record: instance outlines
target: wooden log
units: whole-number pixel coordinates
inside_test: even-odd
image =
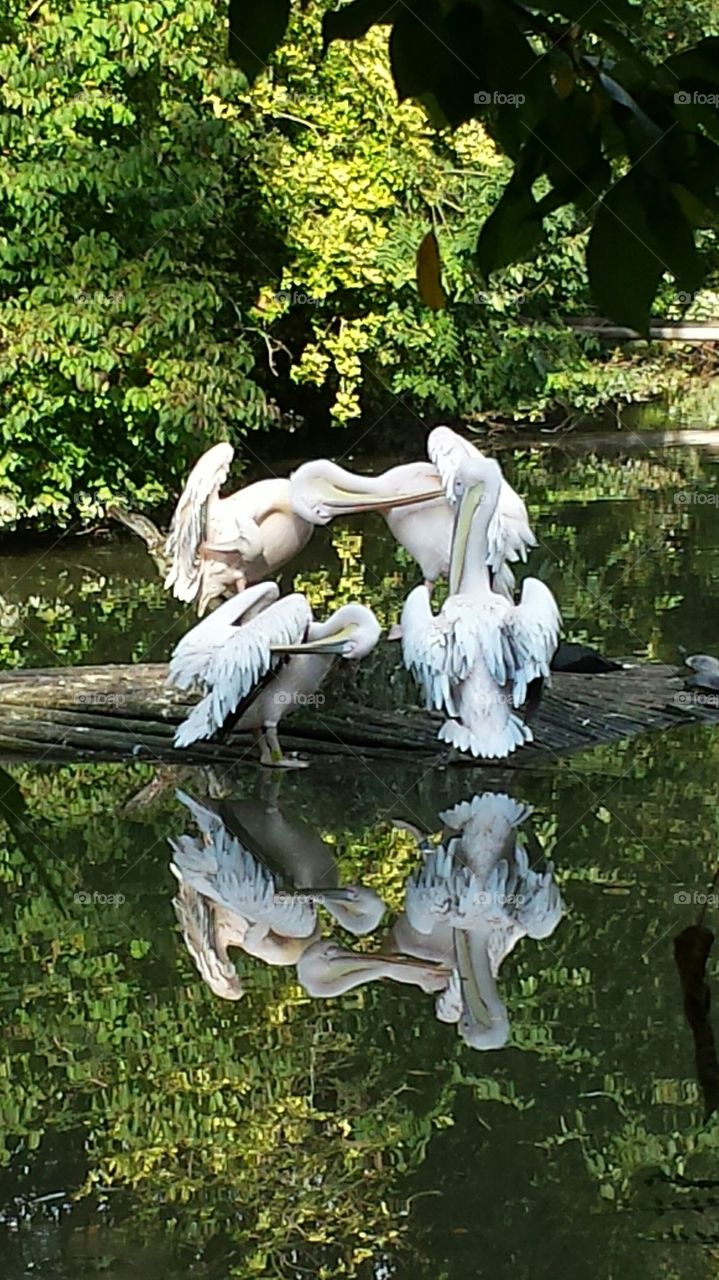
[[[162,664],[139,664],[0,672],[0,757],[42,760],[138,760],[191,764],[256,764],[249,734],[234,733],[225,741],[198,744],[178,752],[173,745],[173,734],[194,699],[165,687],[167,668]],[[684,692],[684,677],[675,668],[656,664],[635,664],[614,672],[588,675],[557,673],[532,724],[536,741],[501,763],[502,769],[532,767],[609,742],[622,740],[653,730],[719,721],[719,694]],[[446,754],[436,735],[442,717],[411,707],[395,712],[354,702],[343,708],[342,701],[336,710],[301,710],[283,722],[282,739],[286,750],[318,755],[438,760]],[[459,756],[452,764],[491,767],[492,763]]]

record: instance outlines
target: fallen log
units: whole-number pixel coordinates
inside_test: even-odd
[[[249,734],[233,732],[224,742],[200,743],[180,752],[173,748],[173,732],[195,699],[166,687],[167,668],[163,663],[75,667],[0,673],[0,758],[54,761],[98,761],[138,759],[160,763],[209,764],[256,763]],[[501,763],[502,769],[531,767],[606,743],[625,739],[654,730],[719,721],[719,694],[684,691],[684,678],[675,668],[658,664],[626,665],[621,670],[598,674],[556,673],[532,725],[536,741]],[[283,722],[282,740],[286,750],[309,754],[431,761],[446,754],[436,735],[440,717],[413,707],[394,712],[351,702],[344,710],[325,711],[324,707],[299,711]],[[459,756],[452,764],[491,767],[492,763]]]

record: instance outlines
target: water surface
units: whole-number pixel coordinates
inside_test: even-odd
[[[719,1239],[719,1124],[704,1113],[671,940],[701,912],[717,863],[717,732],[693,728],[605,748],[536,773],[436,770],[353,759],[327,762],[279,780],[251,767],[228,776],[142,764],[62,767],[6,765],[0,788],[7,825],[0,828],[0,953],[4,1034],[0,1062],[0,1106],[4,1143],[0,1180],[0,1258],[7,1277],[192,1276],[524,1277],[573,1277],[588,1264],[596,1277],[714,1277]],[[502,962],[496,984],[509,1026],[506,1046],[485,1052],[466,1045],[454,1024],[438,1021],[433,993],[385,979],[328,999],[308,996],[294,963],[280,965],[234,949],[241,999],[221,999],[203,980],[177,926],[169,840],[199,832],[177,789],[207,805],[222,806],[277,877],[278,890],[291,888],[287,857],[325,858],[339,884],[366,884],[386,906],[377,928],[357,937],[319,905],[318,932],[344,948],[372,954],[391,948],[409,879],[423,861],[416,839],[439,840],[450,808],[494,789],[534,809],[521,826],[529,860],[539,870],[551,862],[565,910],[549,937],[522,937]],[[611,653],[675,661],[678,645],[717,652],[719,519],[715,503],[716,453],[669,450],[602,460],[544,451],[503,458],[508,476],[525,492],[541,543],[530,568],[551,583],[572,634]],[[169,603],[141,545],[108,538],[2,556],[1,659],[12,666],[163,659],[189,622],[182,608]],[[309,591],[318,609],[361,594],[390,622],[416,574],[376,518],[319,531],[286,581]]]

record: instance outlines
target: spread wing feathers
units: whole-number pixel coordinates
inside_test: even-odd
[[[439,616],[432,614],[429,591],[422,585],[415,588],[406,599],[401,620],[403,658],[405,665],[423,689],[428,709],[445,710],[451,715],[456,714],[453,692],[455,686],[469,675],[482,653],[476,621],[476,610],[469,599],[458,596],[448,598]]]
[[[509,608],[503,630],[509,642],[506,646],[511,657],[506,671],[513,684],[513,700],[515,708],[521,706],[526,699],[528,683],[540,677],[550,681],[550,663],[558,644],[561,621],[561,616],[552,592],[539,579],[529,578],[524,580],[519,604]]]
[[[198,590],[201,564],[199,556],[200,546],[206,535],[206,506],[211,495],[220,489],[226,478],[234,453],[232,446],[222,442],[206,452],[192,470],[173,515],[165,549],[170,565],[165,581],[165,587],[172,587],[175,597],[188,603],[195,599]]]
[[[200,653],[185,660],[184,671],[191,669],[195,678],[207,689],[207,693],[177,730],[174,743],[179,748],[214,734],[252,691],[258,683],[282,658],[273,651],[276,647],[297,644],[303,640],[312,619],[309,603],[303,595],[296,593],[277,601],[269,608],[239,626],[229,628],[224,642],[214,642],[206,649],[204,663]],[[173,682],[172,663],[170,677]]]
[[[193,628],[180,640],[171,657],[168,682],[177,689],[188,689],[197,681],[202,681],[212,656],[221,651],[242,625],[259,616],[271,605],[279,600],[279,587],[274,583],[260,583],[231,598]]]
[[[524,822],[532,814],[532,806],[517,801],[505,793],[493,792],[486,792],[475,796],[469,801],[462,801],[447,810],[440,812],[439,816],[444,825],[455,832],[465,832],[470,825],[471,836],[475,839],[490,840],[492,848],[501,848],[508,831]]]
[[[183,835],[170,841],[174,856],[172,867],[174,874],[197,892],[225,910],[286,937],[309,937],[316,927],[316,912],[310,903],[289,893],[279,893],[274,877],[241,843],[222,828],[215,831],[211,840]]]
[[[488,528],[488,555],[487,562],[495,573],[499,573],[506,562],[526,561],[528,552],[538,544],[530,526],[528,514],[524,501],[507,481],[503,478],[496,508]]]
[[[247,922],[232,917],[187,884],[179,876],[174,866],[173,871],[179,881],[178,893],[172,902],[187,949],[203,979],[216,995],[229,1000],[238,1000],[243,996],[244,990],[234,965],[226,954],[227,945],[241,945],[247,930]]]

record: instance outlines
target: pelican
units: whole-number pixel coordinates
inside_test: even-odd
[[[275,573],[305,547],[316,525],[324,525],[337,516],[387,508],[396,504],[423,502],[428,495],[415,487],[409,493],[383,488],[382,477],[355,476],[325,459],[302,465],[290,478],[273,478],[256,482],[225,498],[220,497],[234,454],[231,444],[221,442],[207,451],[194,467],[176,507],[164,551],[170,566],[164,583],[185,603],[196,601],[201,617],[211,601],[234,593]],[[439,492],[436,475],[429,486],[431,498]]]
[[[564,909],[549,862],[542,873],[530,869],[526,851],[517,841],[516,830],[532,811],[504,794],[484,793],[442,815],[449,832],[441,845],[422,844],[424,863],[407,884],[405,903],[406,920],[395,925],[393,940],[412,954],[452,964],[452,975],[435,1003],[439,1020],[458,1024],[460,1036],[475,1049],[502,1048],[509,1037],[509,1015],[496,987],[500,965],[521,937],[546,938],[556,929]]]
[[[406,599],[401,621],[404,663],[424,690],[428,708],[442,710],[448,717],[437,735],[444,742],[475,757],[503,758],[534,737],[517,712],[526,701],[529,686],[535,681],[549,679],[550,661],[556,648],[561,620],[553,595],[543,583],[533,578],[524,579],[520,602],[515,605],[492,589],[488,559],[488,536],[502,488],[502,470],[494,460],[482,456],[465,458],[457,468],[453,487],[458,504],[455,519],[449,581],[449,595],[438,615],[432,615],[430,593],[426,585],[417,586]]]
[[[304,763],[283,758],[276,727],[282,718],[313,698],[338,654],[346,659],[361,659],[377,645],[381,628],[370,609],[358,604],[348,604],[335,611],[324,623],[315,622],[306,596],[296,593],[280,599],[276,583],[259,583],[226,602],[190,631],[178,644],[170,660],[169,684],[183,691],[198,683],[206,692],[175,733],[175,746],[181,748],[212,736],[225,725],[251,730],[259,742],[261,764],[277,767],[297,767]]]
[[[204,981],[218,997],[229,1000],[239,1000],[245,993],[236,969],[228,954],[228,946],[242,947],[248,928],[247,921],[199,894],[191,885],[185,883],[177,867],[171,863],[171,870],[179,882],[177,895],[172,901],[187,949]]]
[[[381,897],[372,888],[360,884],[340,885],[338,868],[330,845],[323,841],[313,827],[296,818],[287,818],[278,807],[274,798],[266,806],[254,800],[226,800],[208,803],[199,802],[178,789],[177,798],[188,808],[204,837],[212,841],[220,826],[224,827],[228,839],[233,839],[273,875],[276,870],[294,887],[296,900],[323,907],[347,931],[357,936],[374,932],[387,908]]]
[[[487,531],[487,553],[486,562],[490,569],[493,590],[513,601],[515,582],[510,563],[525,562],[529,551],[538,544],[531,529],[525,502],[500,473],[501,479],[497,499]],[[444,488],[447,501],[452,508],[456,507],[456,480],[459,469],[467,461],[483,462],[487,457],[471,443],[447,427],[439,426],[431,431],[427,443],[428,455],[436,468]]]
[[[361,953],[342,947],[333,939],[320,939],[306,949],[297,963],[297,979],[311,997],[329,997],[339,995],[359,986],[382,979],[387,979],[404,984],[419,986],[425,992],[441,992],[446,986],[450,976],[450,969],[445,965],[419,960],[413,957],[396,954],[378,953]]]

